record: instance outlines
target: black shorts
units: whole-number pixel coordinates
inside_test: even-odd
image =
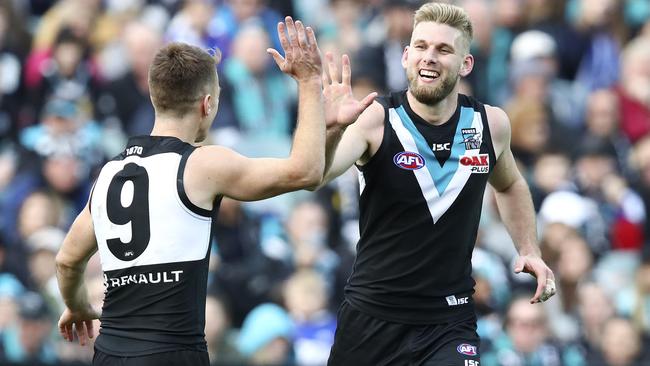
[[[352,307],[348,302],[344,301],[339,310],[335,338],[328,362],[328,366],[395,365],[450,366],[479,366],[479,338],[476,332],[476,319],[473,315],[471,318],[442,324],[418,325],[403,324],[385,321],[365,314]]]
[[[141,356],[117,356],[109,355],[99,350],[95,346],[92,366],[182,366],[186,365],[199,366],[209,366],[210,364],[208,353],[203,351],[182,350],[162,352]]]

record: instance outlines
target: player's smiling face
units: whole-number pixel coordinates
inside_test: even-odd
[[[402,64],[406,70],[410,91],[420,103],[435,104],[443,99],[452,92],[460,76],[468,75],[473,60],[467,61],[468,56],[463,41],[461,31],[448,25],[432,22],[421,22],[414,28],[410,44],[403,53]]]

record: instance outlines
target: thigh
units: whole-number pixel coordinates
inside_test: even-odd
[[[431,342],[426,352],[422,352],[423,357],[415,364],[426,366],[479,366],[480,361],[479,344],[479,338],[476,332],[476,322],[474,317],[468,320],[435,326],[435,335],[430,335]]]
[[[344,301],[339,310],[334,343],[331,350],[327,366],[360,366],[401,365],[408,364],[409,354],[407,344],[404,340],[409,334],[409,326],[388,322],[372,317],[357,310]]]

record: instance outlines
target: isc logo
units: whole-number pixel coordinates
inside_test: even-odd
[[[460,164],[471,167],[470,170],[473,173],[489,173],[489,154],[480,154],[475,156],[464,156],[460,157]]]
[[[419,154],[414,152],[404,151],[406,152],[401,152],[395,155],[393,159],[395,165],[403,169],[410,170],[416,170],[421,168],[425,166],[425,161],[423,157]]]
[[[432,150],[435,151],[449,151],[450,149],[450,143],[441,143],[443,144],[434,143],[432,146]]]

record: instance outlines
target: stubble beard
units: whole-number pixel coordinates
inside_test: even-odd
[[[453,90],[460,76],[456,74],[448,74],[445,78],[441,80],[440,85],[434,88],[427,85],[418,85],[418,75],[415,73],[408,75],[409,83],[409,90],[418,102],[428,105],[435,105],[447,97]]]

